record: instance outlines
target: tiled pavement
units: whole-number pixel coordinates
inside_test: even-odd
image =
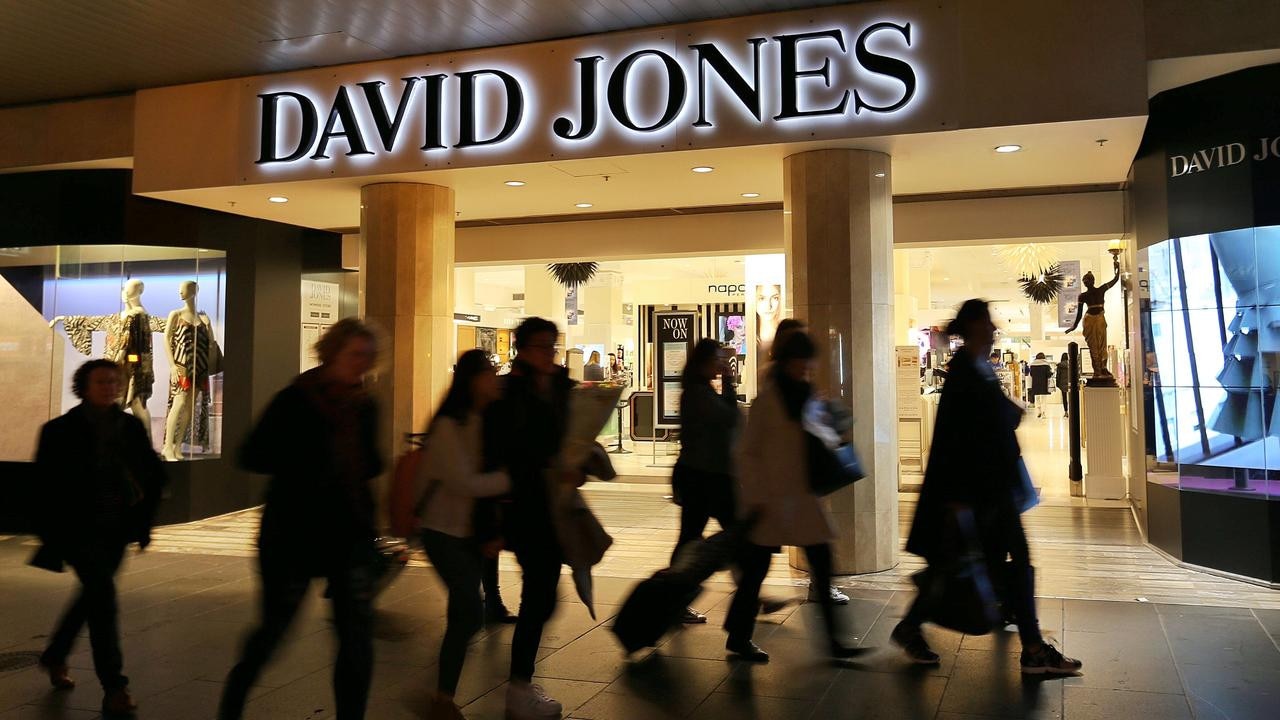
[[[1094,719],[1269,718],[1280,716],[1280,609],[1266,609],[1280,593],[1207,578],[1211,595],[1247,608],[1208,605],[1193,582],[1155,578],[1170,603],[1044,597],[1039,600],[1044,629],[1087,666],[1079,678],[1024,681],[1017,671],[1018,638],[1011,632],[975,637],[927,629],[944,662],[934,669],[913,667],[888,646],[887,635],[911,598],[890,582],[843,581],[853,599],[846,612],[848,640],[880,649],[860,662],[834,665],[819,659],[809,641],[816,609],[808,605],[762,619],[756,638],[774,657],[767,666],[747,666],[725,661],[720,628],[731,586],[715,582],[699,602],[713,623],[675,632],[656,651],[625,659],[607,626],[637,576],[647,574],[671,540],[669,515],[630,496],[613,498],[592,497],[619,541],[613,567],[597,580],[598,619],[590,619],[565,578],[561,585],[562,604],[546,635],[537,668],[538,681],[566,705],[566,717],[629,720],[653,718],[931,718],[953,720],[997,717]],[[255,611],[252,561],[229,546],[204,548],[173,528],[148,553],[130,556],[120,581],[126,665],[144,718],[209,719],[236,648]],[[81,686],[69,693],[52,693],[35,667],[8,669],[38,649],[74,585],[70,577],[33,570],[23,564],[31,549],[25,537],[0,540],[0,720],[95,717],[99,700],[86,638],[71,661]],[[443,628],[444,605],[438,582],[429,568],[410,567],[380,599],[371,719],[415,718],[434,679],[434,660]],[[317,597],[304,608],[289,643],[255,691],[248,718],[283,720],[333,718],[330,682],[333,649],[325,604]],[[501,718],[511,628],[498,626],[476,636],[458,697],[469,718]],[[1139,576],[1172,572],[1168,567],[1110,570],[1116,581],[1149,592]],[[794,580],[781,561],[773,568],[771,593]],[[504,572],[504,594],[510,602],[518,595],[518,575]],[[1095,527],[1082,544],[1099,543],[1103,531]],[[1033,526],[1034,553],[1047,554]],[[1077,564],[1104,563],[1085,552]],[[207,532],[208,526],[188,527],[188,533]]]

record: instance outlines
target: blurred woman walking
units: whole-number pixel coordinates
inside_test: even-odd
[[[379,352],[375,333],[361,321],[349,317],[334,324],[315,345],[321,365],[306,372],[274,397],[241,449],[240,465],[250,471],[270,475],[259,538],[259,564],[261,583],[261,624],[249,635],[240,659],[228,676],[219,708],[219,720],[237,720],[243,713],[248,694],[284,636],[303,601],[312,578],[327,577],[339,647],[333,678],[338,720],[357,720],[364,717],[373,667],[372,618],[371,605],[377,534],[371,480],[382,472],[383,464],[377,448],[377,407],[363,386],[364,377],[374,366]]]

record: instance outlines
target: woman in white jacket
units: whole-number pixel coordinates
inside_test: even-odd
[[[468,644],[483,622],[484,607],[481,592],[482,556],[475,539],[472,516],[476,499],[504,494],[510,490],[510,479],[505,471],[482,472],[482,411],[500,395],[496,372],[483,350],[470,350],[459,357],[450,389],[431,424],[417,480],[416,496],[422,499],[419,513],[422,541],[426,554],[448,589],[447,627],[440,651],[438,686],[429,717],[459,719],[463,717],[453,700]]]
[[[809,444],[800,420],[805,403],[814,395],[809,380],[817,352],[811,337],[797,329],[779,338],[772,363],[750,411],[738,453],[739,502],[743,517],[756,517],[740,562],[742,577],[726,618],[727,650],[745,661],[766,662],[769,656],[752,642],[760,588],[775,552],[783,545],[804,548],[810,569],[812,587],[830,588],[832,565],[830,542],[836,535],[819,496],[812,491],[809,475]],[[816,596],[821,608],[832,658],[847,658],[864,653],[864,649],[849,647],[841,643],[836,606],[829,592],[820,592]]]

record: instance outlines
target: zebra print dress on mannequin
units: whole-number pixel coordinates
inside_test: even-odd
[[[192,408],[194,415],[186,436],[179,441],[209,449],[209,430],[210,398],[209,387],[211,350],[215,343],[212,327],[207,314],[200,312],[194,325],[179,317],[175,319],[175,329],[172,336],[172,354],[180,373],[171,377],[168,406],[171,412],[178,392],[190,392],[194,394]]]

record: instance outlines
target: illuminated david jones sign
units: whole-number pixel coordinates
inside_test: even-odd
[[[688,102],[697,102],[697,115],[690,125],[699,128],[715,127],[707,112],[709,82],[718,82],[758,125],[795,123],[822,117],[897,113],[910,104],[918,91],[917,72],[904,57],[912,46],[912,23],[874,22],[855,34],[841,28],[750,38],[743,44],[752,59],[746,72],[741,72],[715,43],[692,44],[679,53],[644,47],[619,58],[590,55],[573,58],[578,87],[578,107],[570,114],[555,118],[548,130],[563,143],[579,143],[594,137],[606,123],[641,135],[661,131],[677,120]],[[494,67],[451,73],[412,75],[390,84],[379,79],[339,86],[327,108],[303,93],[289,90],[259,94],[261,133],[257,165],[326,160],[336,151],[349,156],[389,154],[411,141],[424,153],[456,148],[502,145],[524,130],[528,94],[539,89],[527,87],[513,74]],[[482,83],[499,90],[504,106],[499,128],[480,128]],[[646,98],[638,67],[659,73],[666,86],[665,97]],[[769,79],[761,78],[763,51],[777,53]],[[445,138],[447,107],[456,110],[456,137]],[[870,89],[888,84],[898,89],[890,97]],[[816,101],[810,91],[821,85],[826,100]],[[833,87],[833,76],[851,79],[845,87]],[[412,127],[405,126],[409,114],[422,119]],[[766,89],[773,107],[763,108]]]

